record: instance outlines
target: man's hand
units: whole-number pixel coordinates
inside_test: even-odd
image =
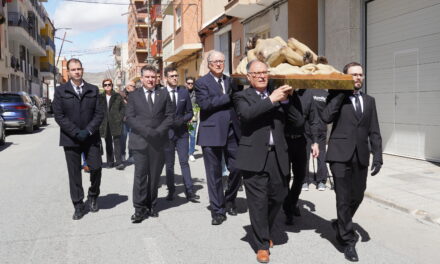
[[[380,170],[382,165],[381,164],[377,162],[373,162],[371,169],[371,176],[374,176],[379,173]]]
[[[319,155],[319,147],[318,143],[313,143],[311,146],[311,150],[312,156],[313,158],[317,158]]]
[[[272,103],[277,102],[283,101],[287,100],[288,95],[293,92],[293,90],[291,86],[287,85],[284,85],[274,90],[269,97]]]
[[[89,136],[90,135],[89,131],[85,130],[81,130],[76,134],[76,138],[81,142],[84,142]]]

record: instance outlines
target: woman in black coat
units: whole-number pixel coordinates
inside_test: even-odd
[[[102,124],[101,122],[100,131],[101,137],[105,139],[106,146],[107,162],[108,169],[115,166],[119,170],[123,170],[125,166],[122,161],[120,138],[121,136],[124,112],[125,105],[121,96],[113,90],[113,84],[111,79],[105,79],[102,83],[105,92],[99,95],[100,104],[104,109],[104,118]],[[114,162],[116,159],[116,164]]]

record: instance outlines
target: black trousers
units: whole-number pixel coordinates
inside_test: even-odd
[[[100,142],[93,144],[85,144],[78,147],[64,147],[65,156],[68,170],[70,194],[72,201],[75,207],[81,206],[84,198],[84,192],[82,184],[82,177],[81,173],[82,165],[81,154],[84,153],[86,161],[91,170],[90,173],[90,178],[91,184],[88,190],[88,197],[96,197],[100,195],[101,172],[102,162],[100,150]]]
[[[121,145],[120,140],[120,136],[112,136],[110,130],[109,124],[107,122],[107,128],[106,135],[105,139],[106,147],[107,164],[112,163],[116,160],[117,165],[122,163]]]
[[[190,135],[186,134],[177,138],[168,140],[168,141],[164,149],[166,168],[166,182],[169,192],[174,193],[175,191],[174,169],[175,157],[175,152],[177,152],[178,157],[183,179],[183,182],[185,186],[186,194],[193,193],[193,185],[190,168],[188,161],[189,156],[188,152],[189,146],[189,136]]]
[[[319,154],[317,158],[317,167],[318,168],[314,167],[316,174],[315,178],[315,173],[311,173],[309,169],[310,167],[310,160],[311,146],[313,143],[311,137],[307,136],[306,135],[307,145],[306,149],[307,157],[306,172],[306,176],[303,182],[308,184],[315,183],[315,184],[322,183],[326,183],[328,175],[328,171],[325,159],[326,155],[326,138],[327,136],[325,132],[318,134]]]
[[[154,146],[149,144],[146,149],[140,150],[133,150],[134,166],[135,166],[133,188],[133,204],[135,209],[154,209],[157,203],[158,189],[161,173],[164,166],[165,159],[164,158],[163,144],[157,144],[161,146]]]
[[[286,176],[282,174],[277,159],[275,151],[269,151],[267,155],[265,167],[262,172],[242,171],[244,182],[252,230],[255,245],[258,250],[262,249],[265,250],[269,249],[269,242],[275,219],[287,194],[287,187]]]
[[[357,241],[357,237],[354,231],[352,219],[361,203],[363,199],[366,186],[368,167],[361,165],[358,160],[357,150],[355,151],[351,160],[345,163],[335,162],[330,163],[330,167],[334,180],[334,187],[336,195],[337,221],[337,237],[346,245],[354,245]]]
[[[230,127],[227,141],[225,146],[219,147],[212,147],[206,146],[202,147],[206,175],[207,181],[209,198],[212,216],[219,214],[225,215],[227,203],[234,203],[240,186],[240,174],[238,169],[236,169],[235,162],[238,143],[232,127]],[[228,190],[224,193],[222,181],[222,154],[225,158],[226,165],[230,173],[228,177]]]
[[[304,136],[297,138],[286,138],[288,146],[289,158],[293,174],[293,182],[291,186],[283,204],[283,209],[286,215],[292,215],[293,211],[296,206],[301,192],[302,186],[306,173],[307,154],[306,149],[306,140]],[[290,183],[290,176],[287,181]]]

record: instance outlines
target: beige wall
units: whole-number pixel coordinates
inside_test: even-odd
[[[178,1],[175,1],[174,10],[174,27],[175,31],[174,42],[174,48],[177,49],[185,44],[192,43],[200,43],[200,38],[198,34],[199,29],[200,31],[202,18],[201,11],[201,0],[182,0]],[[181,26],[179,27],[176,26],[176,18],[177,20],[176,11],[177,8],[182,8],[182,13]],[[184,2],[186,5],[179,5]],[[195,4],[193,5],[187,5],[189,4]]]
[[[194,55],[187,59],[183,61],[183,63],[178,65],[177,70],[178,70],[179,78],[179,85],[184,85],[185,78],[189,76],[191,76],[195,78],[198,78],[199,74],[199,67],[201,63],[201,52],[200,52],[196,55]],[[185,74],[186,71],[186,76]]]
[[[226,4],[227,6],[228,0],[203,0],[202,3],[203,13],[202,11],[203,17],[202,25],[204,25],[205,26],[224,13],[224,8]]]
[[[310,48],[316,53],[318,52],[318,0],[310,0],[306,1],[302,0],[288,0],[288,37],[293,37],[305,44]]]
[[[234,72],[244,54],[245,40],[243,36],[243,25],[237,20],[236,20],[232,23],[231,30],[231,39],[232,45],[231,49],[232,55],[232,72]],[[240,44],[239,50],[240,48],[240,53],[236,57],[236,43]]]

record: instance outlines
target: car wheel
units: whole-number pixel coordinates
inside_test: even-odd
[[[0,145],[4,145],[5,143],[5,139],[6,135],[5,134],[6,132],[4,126],[2,129],[2,133],[0,137]]]
[[[27,125],[27,127],[26,125],[24,129],[26,133],[32,133],[34,129],[33,123],[31,118],[30,124]]]
[[[39,115],[37,119],[37,124],[36,122],[35,129],[38,130],[40,128],[41,124],[41,116]]]

